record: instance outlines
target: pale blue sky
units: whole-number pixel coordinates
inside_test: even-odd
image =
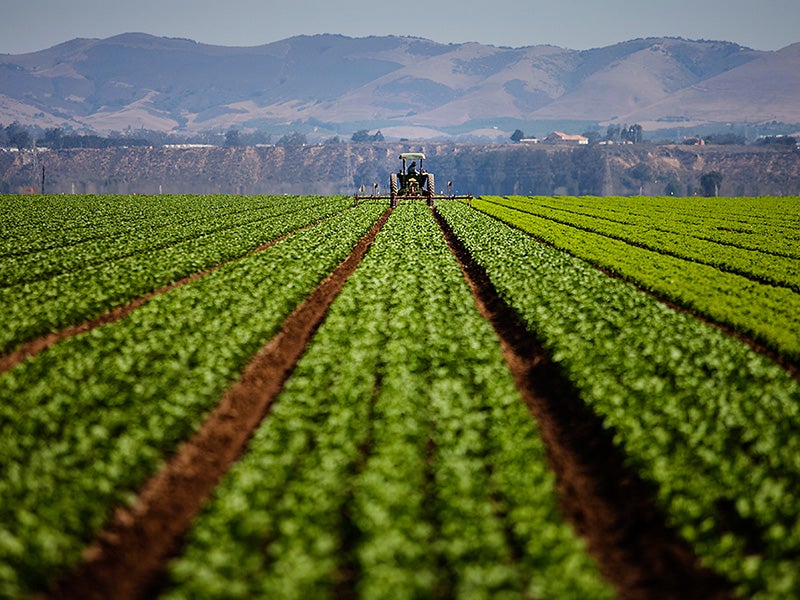
[[[418,0],[406,3],[380,0],[294,1],[224,0],[0,0],[0,53],[19,53],[40,50],[77,37],[102,38],[135,30],[161,36],[190,38],[199,42],[219,45],[254,46],[301,34],[336,33],[357,37],[372,35],[412,35],[446,43],[470,41],[512,47],[541,44],[551,44],[574,49],[596,48],[639,37],[664,36],[731,41],[760,50],[775,50],[800,41],[800,0],[521,0]]]

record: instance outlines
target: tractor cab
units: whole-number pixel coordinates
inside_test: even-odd
[[[397,198],[425,198],[431,205],[435,191],[433,173],[427,173],[423,167],[424,153],[418,152],[401,153],[399,158],[402,162],[400,169],[397,173],[392,173],[390,177],[390,185],[392,205],[396,203]]]
[[[426,172],[422,166],[422,162],[425,158],[424,153],[403,153],[399,156],[402,161],[402,165],[398,175],[401,187],[410,189],[416,188],[418,194],[423,184],[427,183]],[[419,161],[418,166],[416,161]]]

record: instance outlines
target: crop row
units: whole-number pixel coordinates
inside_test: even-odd
[[[725,272],[705,264],[684,260],[535,215],[481,200],[475,200],[472,205],[488,214],[526,231],[558,248],[622,276],[644,288],[685,307],[692,311],[749,336],[794,361],[800,360],[800,295],[790,289],[762,284],[736,274]]]
[[[134,201],[160,206],[181,207],[184,212],[156,210],[122,226],[116,223],[101,235],[102,228],[91,228],[93,238],[74,243],[62,244],[59,230],[50,230],[47,234],[48,247],[40,250],[0,257],[0,287],[43,280],[65,272],[88,268],[106,262],[172,247],[200,238],[234,235],[242,238],[242,232],[252,231],[253,235],[252,248],[259,244],[258,232],[261,222],[281,218],[285,215],[314,207],[333,205],[342,208],[347,204],[341,199],[323,199],[311,196],[291,198],[270,196],[242,198],[234,211],[233,202],[220,201],[217,205],[208,205],[210,199],[221,199],[217,197],[156,197],[130,197],[117,199],[116,210],[122,212],[127,208],[134,208]],[[93,207],[98,201],[96,196],[81,197],[88,206]],[[18,234],[37,230],[35,225],[19,229]],[[62,224],[67,226],[76,219],[74,215]],[[38,214],[39,218],[51,220],[51,215]],[[80,199],[74,199],[75,206],[80,206]]]
[[[43,585],[80,558],[81,551],[107,519],[113,506],[127,503],[161,460],[198,427],[206,412],[217,403],[226,387],[237,377],[251,356],[277,332],[286,317],[348,254],[385,208],[372,202],[361,205],[288,237],[265,251],[225,265],[203,278],[150,299],[127,318],[58,344],[0,376],[0,472],[0,596],[11,597]]]
[[[569,197],[537,197],[535,201],[552,208],[627,224],[648,226],[654,229],[678,233],[697,238],[761,252],[782,254],[800,258],[796,246],[800,238],[800,213],[796,197],[724,198],[627,197]]]
[[[630,464],[657,489],[657,501],[672,526],[691,544],[703,563],[730,579],[744,596],[758,598],[795,597],[800,590],[800,520],[795,506],[800,489],[800,412],[800,386],[783,369],[722,332],[686,314],[673,311],[623,281],[608,277],[583,261],[542,244],[526,234],[459,203],[441,203],[438,209],[488,275],[500,294],[541,341],[586,402],[614,432],[614,441],[622,448]]]
[[[339,198],[317,203],[302,199],[289,199],[284,214],[267,214],[260,220],[206,234],[201,234],[167,246],[161,245],[139,252],[64,272],[45,280],[22,283],[0,289],[0,310],[7,325],[0,332],[0,353],[8,352],[23,342],[42,334],[84,321],[166,285],[229,260],[241,257],[262,244],[340,211],[349,204],[347,199]],[[183,210],[192,213],[195,197],[186,197]],[[8,267],[8,271],[17,272],[16,267]],[[169,229],[161,229],[162,237]]]
[[[170,598],[237,597],[325,598],[355,593],[362,598],[608,597],[610,593],[573,533],[559,516],[552,475],[535,425],[514,387],[492,328],[480,315],[459,266],[426,206],[401,203],[343,289],[269,415],[191,533],[183,556],[173,565]]]
[[[17,257],[86,243],[114,239],[149,231],[158,238],[162,235],[158,229],[172,229],[177,223],[190,225],[199,229],[212,228],[217,222],[248,217],[282,204],[292,198],[284,196],[233,196],[217,194],[207,196],[185,195],[131,196],[101,195],[7,196],[0,196],[5,212],[0,228],[0,257]],[[308,200],[325,201],[318,197],[300,197]]]
[[[491,197],[491,202],[584,231],[594,233],[688,261],[704,264],[775,286],[786,287],[800,293],[800,256],[789,255],[783,256],[775,254],[775,242],[770,252],[757,251],[699,238],[692,234],[697,230],[691,226],[678,224],[670,221],[628,222],[633,220],[611,219],[606,215],[587,215],[562,200],[562,206],[551,207],[549,199],[537,198],[507,198]],[[792,251],[796,248],[797,240],[793,240]]]

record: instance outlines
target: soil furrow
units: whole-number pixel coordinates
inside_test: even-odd
[[[225,261],[201,272],[190,275],[170,284],[157,289],[131,301],[126,304],[116,307],[97,317],[55,332],[51,332],[24,343],[18,348],[10,353],[0,357],[0,374],[10,370],[26,360],[37,355],[58,342],[87,332],[107,324],[115,322],[129,315],[135,310],[153,298],[199,279],[230,263],[267,249],[297,232],[305,230],[320,223],[323,219],[291,232],[287,233],[261,245],[243,256]]]
[[[556,478],[563,513],[586,543],[609,583],[614,586],[621,598],[634,599],[701,598],[727,598],[732,596],[728,583],[708,570],[700,567],[691,549],[668,527],[653,501],[653,491],[633,472],[625,466],[621,451],[613,444],[613,432],[604,428],[601,419],[587,407],[538,342],[519,319],[512,308],[501,299],[485,271],[476,263],[439,214],[434,213],[451,249],[458,259],[480,310],[497,331],[505,356],[524,401],[538,423]]]
[[[253,432],[267,413],[270,405],[280,391],[344,283],[358,265],[390,214],[388,209],[348,256],[287,318],[280,331],[251,361],[236,384],[231,387],[197,432],[142,489],[134,507],[119,508],[94,543],[86,549],[84,562],[55,585],[50,598],[108,598],[122,599],[148,597],[161,580],[168,560],[179,550],[182,539],[194,519],[223,476],[243,452]]]

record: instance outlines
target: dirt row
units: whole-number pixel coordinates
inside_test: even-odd
[[[586,407],[543,350],[498,295],[484,271],[472,259],[441,218],[433,212],[472,289],[478,307],[498,333],[505,356],[524,399],[541,430],[556,475],[563,513],[583,537],[605,576],[622,598],[729,598],[728,584],[699,566],[691,551],[666,525],[652,500],[654,492],[625,467],[623,458],[612,442],[612,433],[604,429],[599,418]],[[120,508],[84,554],[84,562],[56,584],[49,598],[148,598],[162,586],[165,566],[180,549],[184,534],[225,473],[242,453],[250,437],[266,414],[349,275],[355,270],[389,215],[387,211],[347,258],[286,320],[280,332],[258,353],[199,430],[142,489],[134,507]],[[169,286],[128,305],[120,318]],[[204,274],[198,274],[174,285],[184,284]]]

